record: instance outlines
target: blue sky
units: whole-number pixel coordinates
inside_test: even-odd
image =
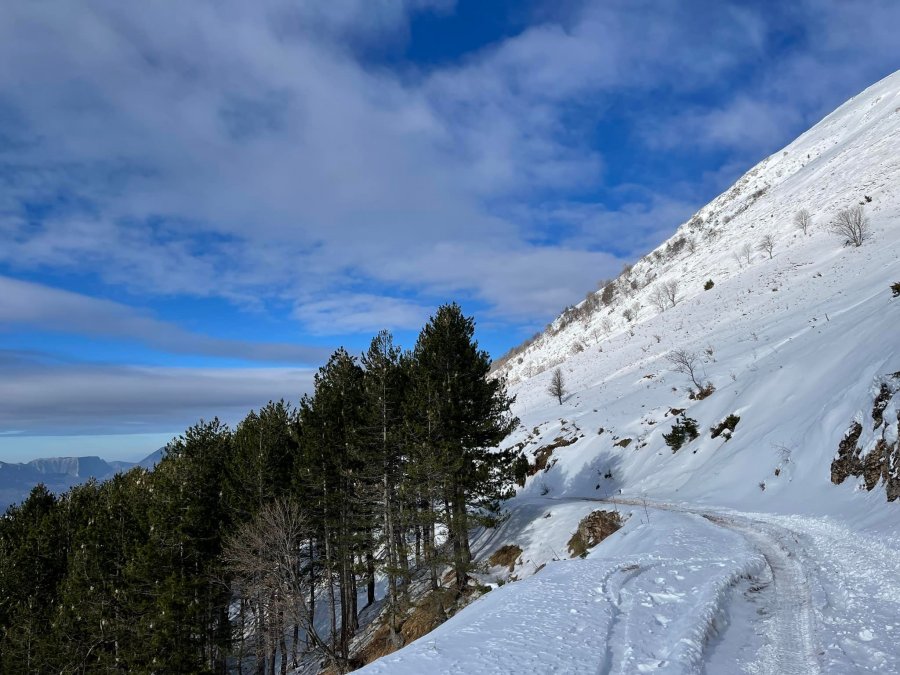
[[[231,423],[272,397],[295,400],[309,387],[312,372],[338,344],[360,351],[377,329],[388,328],[407,346],[438,303],[456,299],[477,318],[480,343],[497,356],[546,324],[559,310],[668,237],[677,226],[759,160],[778,149],[852,95],[898,68],[900,5],[891,1],[741,2],[349,0],[256,3],[199,1],[190,3],[9,2],[0,11],[0,461],[67,453],[134,459],[148,453],[201,417],[218,415]]]

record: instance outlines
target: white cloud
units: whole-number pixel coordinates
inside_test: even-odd
[[[332,296],[325,300],[300,303],[293,312],[294,316],[301,321],[307,330],[313,333],[330,335],[365,332],[373,333],[389,327],[393,329],[419,329],[428,319],[431,308],[404,299],[361,293]]]
[[[148,368],[51,363],[33,359],[19,359],[15,367],[7,367],[0,381],[0,429],[15,430],[26,435],[66,433],[89,434],[143,433],[168,432],[185,428],[201,418],[210,419],[217,416],[230,422],[238,421],[252,408],[257,408],[272,399],[296,400],[312,387],[312,371],[286,368]]]
[[[547,315],[585,292],[584,282],[620,262],[576,247],[589,240],[594,250],[603,246],[597,231],[648,248],[678,224],[661,218],[682,213],[681,203],[666,211],[658,204],[683,201],[664,190],[631,211],[594,204],[568,212],[578,237],[560,242],[550,225],[534,236],[535,220],[509,218],[604,186],[609,167],[593,140],[611,104],[644,96],[642,135],[653,149],[693,146],[724,148],[745,163],[793,136],[803,124],[883,65],[893,46],[893,3],[816,3],[774,10],[717,3],[700,6],[631,1],[578,3],[526,28],[521,33],[450,64],[421,70],[393,70],[359,61],[354,49],[392,41],[402,45],[412,11],[453,11],[448,2],[343,0],[331,3],[190,2],[174,23],[168,7],[154,3],[8,3],[0,7],[0,119],[6,132],[0,157],[10,177],[0,197],[0,263],[10,271],[92,274],[137,294],[224,297],[242,306],[285,301],[313,326],[363,284],[371,295],[396,295],[399,282],[412,304],[426,304],[434,290],[467,293],[486,301],[495,316]],[[772,36],[787,17],[809,32],[784,59],[765,67],[713,107],[699,100],[687,108],[650,105],[705,89],[765,61]],[[412,319],[408,306],[387,313],[401,324]],[[44,209],[39,216],[22,211],[25,201]],[[369,321],[347,318],[346,327]]]
[[[111,301],[92,297],[0,275],[0,325],[21,325],[33,328],[87,336],[125,339],[167,352],[232,358],[250,360],[292,362],[308,364],[317,362],[328,354],[321,348],[290,344],[254,342],[222,339],[187,331],[169,322],[162,321],[145,312]]]

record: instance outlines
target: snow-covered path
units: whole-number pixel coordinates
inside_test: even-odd
[[[713,521],[741,533],[764,557],[767,566],[762,575],[753,579],[762,597],[762,613],[768,615],[763,623],[766,642],[760,651],[758,662],[747,665],[757,672],[797,675],[820,673],[819,655],[820,650],[817,644],[817,631],[808,574],[797,553],[797,540],[791,531],[757,520],[711,517]]]
[[[828,519],[690,508],[676,505],[640,505],[623,528],[582,560],[555,561],[535,576],[496,589],[427,636],[361,671],[369,673],[766,673],[791,675],[813,673],[900,672],[900,655],[893,645],[900,623],[900,542],[855,533]],[[558,505],[547,499],[550,510]]]

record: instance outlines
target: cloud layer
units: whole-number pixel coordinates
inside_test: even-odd
[[[336,0],[326,3],[202,1],[173,5],[92,0],[81,3],[5,3],[0,6],[0,327],[132,342],[164,354],[191,354],[249,361],[311,363],[323,354],[308,346],[219,337],[165,321],[140,308],[199,299],[231,303],[238,326],[249,311],[279,320],[302,343],[420,325],[439,300],[462,298],[515,340],[664,238],[693,211],[745,170],[863,87],[900,66],[894,31],[900,23],[900,5],[889,0],[808,0],[793,4],[608,0],[523,4],[524,28],[449,58],[421,62],[404,56],[420,18],[452,14],[452,0]],[[200,372],[84,367],[4,370],[9,428],[77,426],[80,415],[124,429],[134,413],[142,426],[172,424],[179,403],[196,413],[203,399],[226,406],[279,395],[281,371]],[[55,392],[75,393],[79,379],[93,384],[81,397],[67,407]],[[14,404],[12,391],[31,395]]]
[[[0,431],[17,435],[78,434],[131,434],[167,431],[173,434],[202,418],[209,419],[216,416],[232,423],[242,418],[251,409],[280,398],[296,402],[301,392],[309,390],[313,374],[310,370],[279,368],[149,368],[52,362],[32,354],[13,354],[0,352],[0,363],[8,377],[0,378]]]

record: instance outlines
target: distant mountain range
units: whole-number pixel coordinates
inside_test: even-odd
[[[74,486],[85,482],[92,478],[102,481],[107,480],[116,474],[137,466],[152,469],[163,456],[164,448],[160,448],[137,463],[120,461],[107,461],[97,456],[48,458],[36,459],[26,463],[9,463],[0,461],[0,511],[5,511],[8,506],[20,502],[26,498],[34,486],[43,483],[50,491],[59,494]]]

